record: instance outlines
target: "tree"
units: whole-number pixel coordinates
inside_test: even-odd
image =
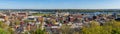
[[[45,34],[45,30],[37,29],[35,32],[35,34]]]
[[[117,22],[113,20],[109,21],[105,23],[103,24],[105,25],[99,26],[96,24],[94,24],[98,22],[92,22],[90,26],[91,27],[83,27],[82,30],[82,34],[120,34],[120,22]],[[92,25],[92,23],[93,23],[93,24]]]
[[[0,34],[11,34],[9,32],[1,28],[0,29]]]
[[[60,29],[62,33],[63,34],[69,34],[73,33],[73,32],[70,27],[71,26],[69,26],[65,24],[63,25],[62,26]]]
[[[10,34],[14,34],[14,32],[13,28],[10,27],[6,30],[10,32]]]

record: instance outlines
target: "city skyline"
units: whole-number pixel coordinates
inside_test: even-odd
[[[120,9],[120,7],[118,6],[120,6],[119,2],[120,4],[120,0],[0,0],[0,9]]]

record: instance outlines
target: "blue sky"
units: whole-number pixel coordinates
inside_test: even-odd
[[[0,0],[0,9],[120,9],[120,0]]]

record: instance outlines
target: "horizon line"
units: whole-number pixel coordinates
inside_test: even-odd
[[[70,7],[69,9],[71,9]],[[56,10],[58,10],[57,8]],[[10,9],[11,9],[11,8],[10,7]],[[19,8],[18,7],[18,9],[19,9]],[[30,7],[30,9],[31,9],[31,8]],[[66,8],[65,7],[65,9],[66,9]],[[73,7],[73,9],[74,9],[74,8]],[[110,9],[111,9],[111,8],[110,7]],[[113,9],[114,9],[114,8],[113,7]],[[120,9],[120,8],[119,7],[119,9]],[[60,10],[61,10],[61,9],[60,8]],[[97,9],[96,8],[96,10],[97,10]]]

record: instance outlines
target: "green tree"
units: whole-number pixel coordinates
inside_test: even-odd
[[[45,30],[37,29],[35,32],[35,34],[45,34]]]
[[[65,24],[63,25],[62,26],[60,29],[62,33],[63,34],[69,34],[73,33],[72,29],[70,28],[71,27]]]
[[[0,34],[11,34],[9,32],[1,28],[0,29]]]
[[[111,34],[112,31],[110,30],[112,30],[112,26],[100,26],[100,24],[98,22],[94,21],[93,20],[90,24],[90,27],[83,27],[82,30],[82,34]]]
[[[113,20],[109,21],[103,24],[105,25],[101,26],[100,26],[96,23],[98,22],[92,22],[90,26],[91,27],[83,27],[82,32],[82,34],[120,34],[120,22],[114,21],[116,20]]]

